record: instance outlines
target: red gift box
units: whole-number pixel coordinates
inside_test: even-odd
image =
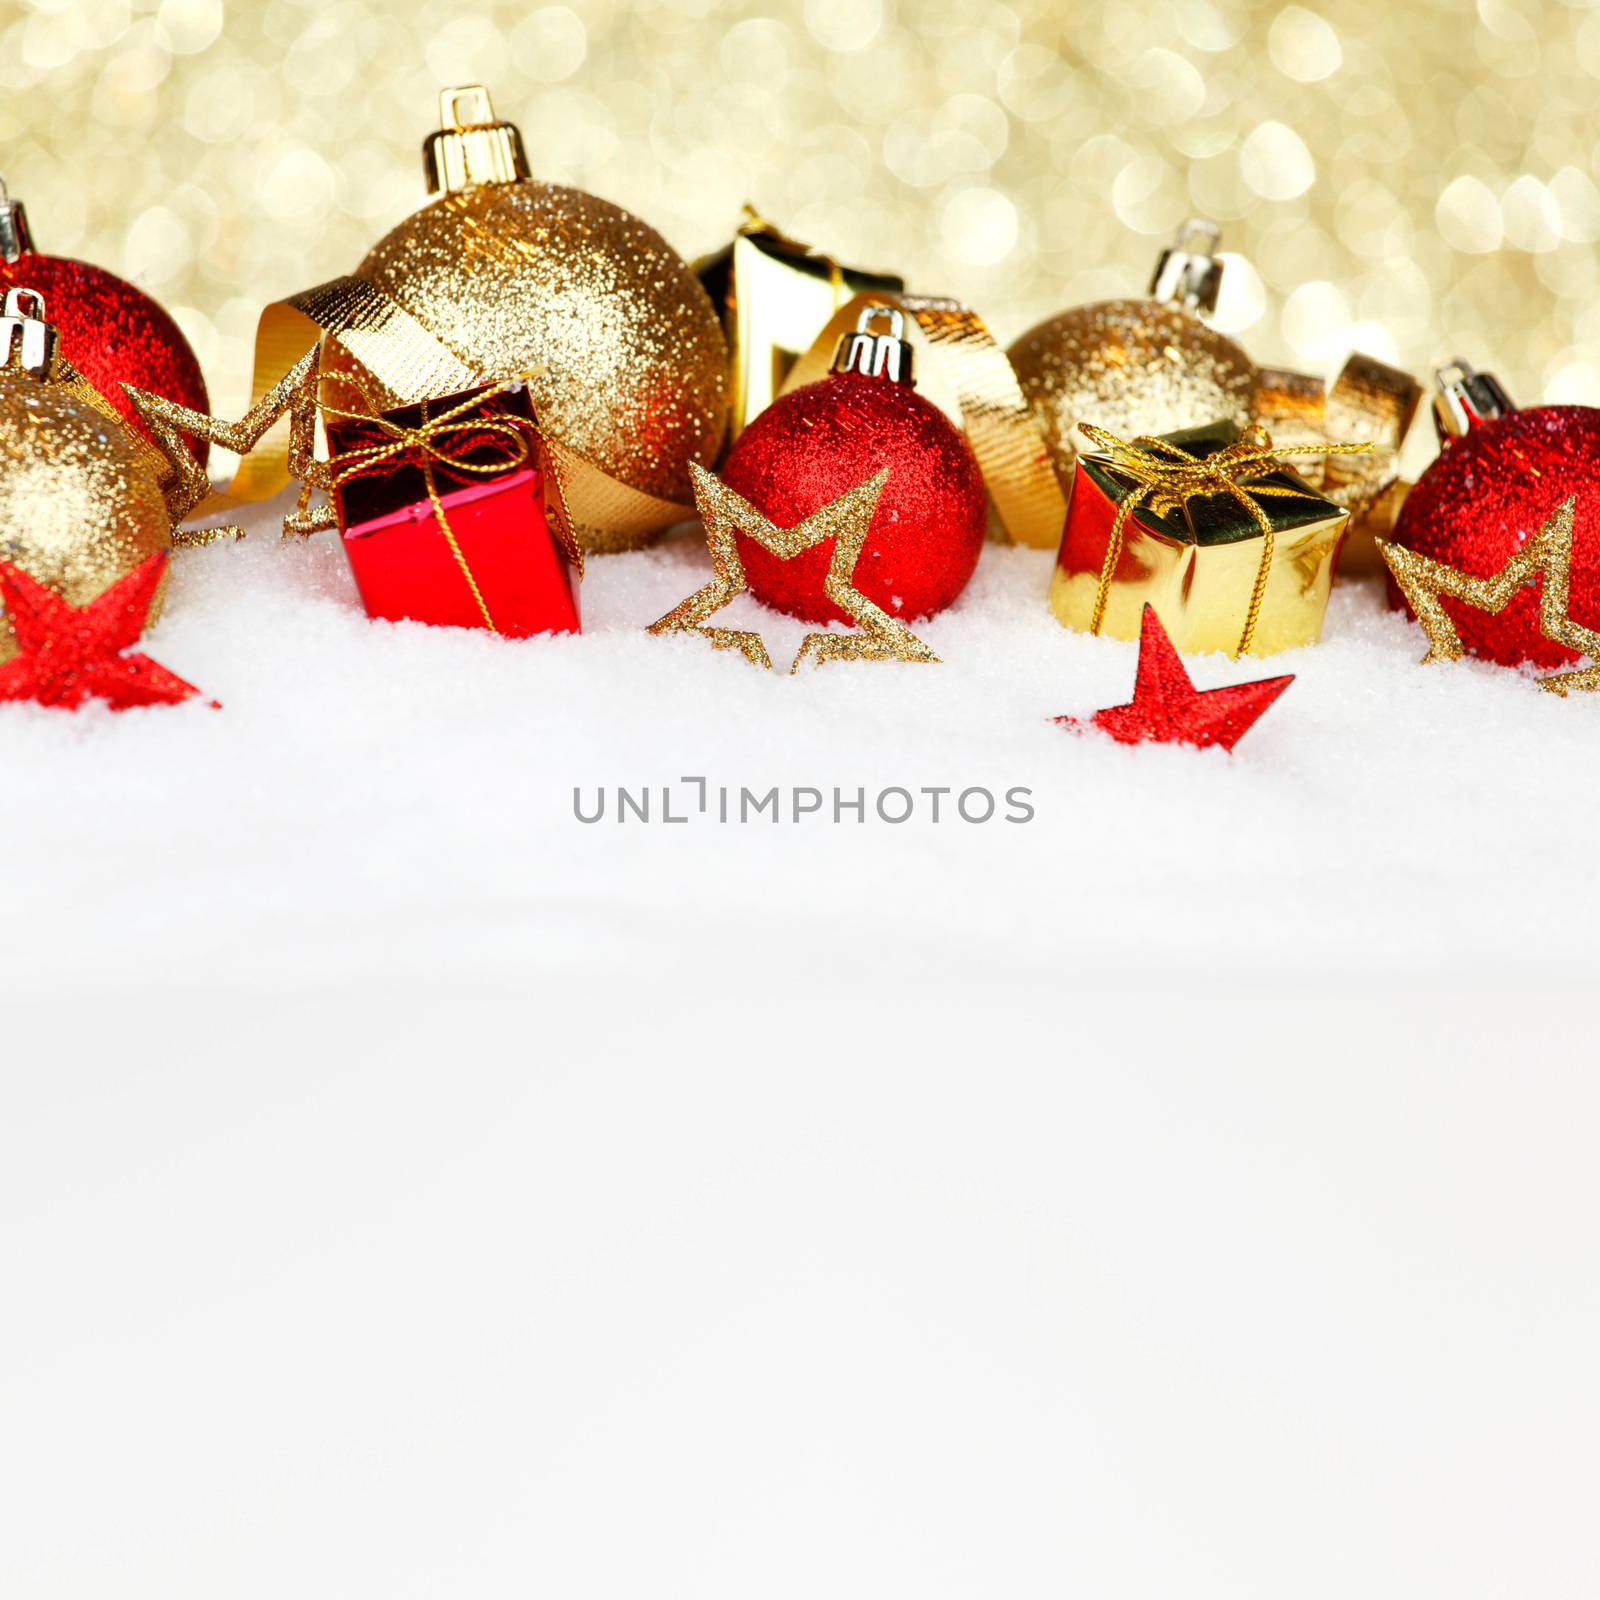
[[[375,618],[488,629],[510,637],[581,631],[571,562],[547,515],[535,431],[525,388],[450,397],[369,417],[324,410],[335,483],[333,498],[345,551],[365,608]]]

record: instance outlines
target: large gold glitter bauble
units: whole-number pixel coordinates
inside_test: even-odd
[[[691,501],[690,463],[709,465],[718,453],[728,417],[728,356],[716,310],[689,267],[651,227],[614,205],[576,189],[529,180],[485,183],[444,195],[403,222],[369,253],[356,274],[383,290],[464,361],[495,382],[535,369],[534,400],[541,427],[630,487],[670,500]],[[350,361],[330,340],[323,365],[337,371]],[[590,528],[586,543],[604,549],[606,535]]]
[[[1088,422],[1123,438],[1161,435],[1224,421],[1243,427],[1251,420],[1258,375],[1255,364],[1235,342],[1207,325],[1197,313],[1215,310],[1224,267],[1216,252],[1221,230],[1205,218],[1190,218],[1158,259],[1147,299],[1120,299],[1074,308],[1045,321],[1018,339],[1008,352],[1023,392],[1043,432],[1063,482],[1070,486],[1079,442],[1078,424]]]
[[[1047,320],[1016,340],[1009,353],[1022,390],[1045,433],[1054,460],[1065,481],[1070,478],[1077,452],[1079,422],[1090,422],[1122,437],[1157,436],[1220,421],[1247,425],[1256,384],[1256,366],[1236,343],[1179,306],[1151,300],[1117,300],[1078,307]]]
[[[152,457],[76,387],[35,377],[10,367],[0,371],[0,560],[12,562],[74,606],[83,607],[157,551],[171,546],[171,523]],[[16,654],[10,625],[0,617],[0,662]],[[153,621],[159,609],[160,594],[149,615]]]

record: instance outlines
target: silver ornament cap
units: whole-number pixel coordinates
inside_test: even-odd
[[[902,311],[888,306],[877,305],[864,308],[859,316],[856,330],[843,334],[836,349],[831,369],[834,374],[853,372],[914,387],[913,348],[905,338],[905,320]],[[874,330],[875,323],[887,323],[886,331]]]

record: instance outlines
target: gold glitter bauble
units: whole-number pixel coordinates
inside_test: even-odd
[[[713,303],[688,266],[652,228],[613,204],[576,189],[526,180],[482,184],[444,195],[400,224],[369,253],[356,274],[382,289],[463,360],[494,382],[542,368],[532,387],[540,426],[630,487],[671,500],[691,500],[690,464],[710,464],[720,448],[729,408],[728,355]],[[350,359],[330,349],[326,366],[335,371]],[[591,547],[605,543],[590,530]]]
[[[63,383],[43,382],[15,370],[0,372],[0,558],[15,564],[74,606],[83,607],[157,551],[171,548],[171,522],[152,460],[104,413]],[[10,625],[0,618],[0,662],[10,658],[17,648]],[[149,618],[154,622],[161,599],[159,592]]]
[[[1125,438],[1164,434],[1225,420],[1242,427],[1249,423],[1258,370],[1238,344],[1177,305],[1151,300],[1113,300],[1074,308],[1036,326],[1013,344],[1009,354],[1023,392],[1040,423],[1063,481],[1070,482],[1079,444],[1078,423],[1089,422]]]

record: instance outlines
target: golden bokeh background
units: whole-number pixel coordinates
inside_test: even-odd
[[[255,317],[263,301],[344,272],[421,198],[420,140],[435,124],[439,86],[481,80],[524,134],[536,175],[590,189],[639,213],[691,257],[726,240],[747,198],[787,230],[850,262],[902,271],[915,289],[970,299],[1006,343],[1045,314],[1087,299],[1142,292],[1161,243],[1191,211],[1219,220],[1230,259],[1217,320],[1261,361],[1330,373],[1353,347],[1419,372],[1455,352],[1499,372],[1518,401],[1600,401],[1600,188],[1600,7],[1574,0],[1327,0],[1319,7],[1262,0],[766,0],[563,0],[5,0],[0,9],[0,172],[28,208],[39,248],[93,259],[133,279],[169,306],[197,346],[219,411],[245,404]]]

